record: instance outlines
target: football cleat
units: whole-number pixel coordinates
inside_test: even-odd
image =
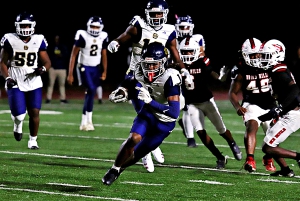
[[[188,138],[187,141],[187,146],[190,147],[194,147],[192,148],[197,147],[196,143],[194,138]]]
[[[108,185],[110,185],[119,177],[120,173],[119,171],[113,168],[109,169],[102,179],[103,184]]]
[[[14,136],[17,141],[21,141],[23,134],[22,133],[14,132]]]
[[[274,166],[273,159],[271,158],[269,159],[263,158],[262,163],[263,161],[263,165],[265,166],[266,171],[275,172],[276,171],[276,167]]]
[[[86,127],[86,131],[94,131],[95,129],[92,123],[87,123]]]
[[[164,156],[160,148],[158,146],[156,149],[151,152],[155,160],[159,163],[164,163]]]
[[[224,169],[226,164],[227,164],[227,160],[228,156],[227,155],[223,158],[225,159],[219,159],[216,161],[217,163],[216,169]]]
[[[294,177],[295,176],[295,172],[294,174],[293,170],[290,169],[290,170],[286,172],[282,171],[283,170],[277,171],[275,172],[270,174],[270,176],[277,176],[290,177]]]
[[[247,157],[246,161],[243,166],[245,170],[251,173],[252,172],[256,171],[256,163],[254,159],[248,158]]]
[[[28,148],[31,149],[39,149],[39,147],[36,140],[29,140],[28,143]]]
[[[79,129],[82,131],[86,131],[86,125],[80,125]]]
[[[242,153],[239,148],[237,144],[234,142],[234,143],[230,145],[230,148],[236,160],[240,161],[242,158]]]
[[[151,153],[149,153],[144,157],[142,159],[143,165],[146,169],[148,172],[154,172],[154,164],[152,160]]]

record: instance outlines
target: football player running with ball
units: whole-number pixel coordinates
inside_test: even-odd
[[[162,43],[154,42],[148,45],[144,54],[135,71],[134,76],[124,80],[118,88],[118,89],[112,92],[109,97],[112,102],[123,102],[129,99],[134,99],[141,109],[138,112],[130,131],[129,137],[122,143],[114,163],[102,179],[102,182],[106,185],[111,185],[126,168],[134,164],[147,154],[158,147],[163,141],[174,130],[180,111],[181,77],[180,72],[172,68],[166,69],[167,61],[166,50]]]

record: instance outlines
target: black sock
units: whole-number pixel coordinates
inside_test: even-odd
[[[283,167],[282,170],[284,172],[290,172],[292,170],[288,167],[290,166],[285,166],[287,167]]]
[[[299,161],[300,161],[300,153],[296,153],[296,160]]]

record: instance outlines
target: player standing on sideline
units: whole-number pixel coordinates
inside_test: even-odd
[[[201,55],[199,43],[193,38],[188,36],[180,42],[180,55],[182,60],[185,64],[190,74],[193,76],[194,88],[193,90],[188,90],[183,86],[183,93],[187,110],[187,114],[189,115],[192,126],[196,131],[199,137],[203,143],[211,152],[217,159],[217,164],[216,168],[219,169],[225,168],[225,164],[227,163],[227,158],[224,156],[222,154],[215,145],[213,141],[207,133],[205,129],[205,116],[207,116],[218,132],[227,142],[231,149],[234,156],[236,160],[242,160],[242,154],[238,146],[233,138],[231,133],[226,127],[216,104],[212,93],[207,85],[209,76],[216,80],[220,80],[220,76],[214,71],[209,63],[204,62],[206,61],[204,57],[201,58]]]
[[[259,52],[262,45],[261,41],[255,38],[249,38],[243,43],[241,51],[243,60],[239,61],[239,64],[232,69],[231,78],[232,79],[229,91],[229,98],[238,115],[243,117],[243,121],[246,128],[244,138],[244,142],[247,156],[243,168],[249,172],[256,171],[256,162],[254,158],[254,154],[256,145],[256,135],[260,125],[265,133],[269,125],[270,121],[264,122],[258,119],[258,116],[267,113],[270,109],[274,107],[274,99],[271,94],[269,83],[270,76],[267,70],[261,68],[260,57],[262,56]],[[263,158],[263,163],[267,171],[276,171],[271,155],[265,155]],[[238,94],[242,90],[243,99],[241,104],[239,103]]]
[[[16,33],[8,33],[3,36],[1,40],[1,46],[2,48],[0,56],[1,73],[6,80],[5,87],[7,91],[9,104],[11,112],[11,117],[14,122],[14,136],[17,141],[21,140],[23,135],[22,133],[23,123],[27,110],[29,117],[29,128],[30,134],[28,144],[28,149],[39,149],[37,142],[37,138],[40,120],[39,114],[42,102],[42,90],[43,84],[41,76],[44,73],[51,67],[51,62],[47,53],[47,49],[48,43],[42,34],[34,34],[36,23],[32,14],[25,12],[23,12],[17,16],[15,23],[16,29]],[[42,65],[38,66],[38,61],[39,59]]]
[[[97,16],[93,16],[88,20],[87,25],[87,30],[77,30],[75,37],[75,41],[72,50],[69,65],[69,71],[67,79],[68,82],[71,86],[74,80],[73,71],[77,55],[78,55],[77,66],[78,78],[86,88],[84,104],[82,113],[82,117],[80,126],[80,130],[87,131],[91,131],[95,130],[93,125],[92,118],[94,102],[94,97],[96,93],[96,90],[99,85],[100,79],[105,80],[107,72],[107,52],[106,48],[109,40],[107,32],[103,31],[104,25],[101,18]],[[103,69],[102,75],[100,72],[100,65],[102,65]]]
[[[141,110],[137,112],[137,115],[133,123],[129,136],[126,141],[122,143],[115,161],[113,165],[103,177],[102,182],[106,185],[111,185],[126,168],[134,164],[147,154],[158,147],[163,141],[174,129],[180,112],[181,77],[180,72],[172,68],[166,69],[167,61],[166,50],[162,43],[154,42],[148,45],[144,54],[135,71],[134,77],[125,79],[118,89],[112,92],[109,99],[113,102],[123,102],[131,98],[134,100],[138,99],[137,103],[141,104]]]
[[[284,158],[288,158],[295,159],[300,166],[300,153],[298,152],[292,151],[279,147],[279,144],[285,141],[289,136],[300,128],[300,90],[292,74],[285,64],[281,63],[285,57],[285,47],[281,41],[273,39],[268,41],[264,44],[261,52],[262,56],[262,67],[270,69],[270,73],[272,80],[271,84],[273,92],[273,96],[277,98],[278,104],[267,113],[257,118],[264,122],[273,118],[273,125],[267,130],[262,148],[263,152],[272,156],[279,165],[281,169],[269,175],[274,176],[281,176],[292,177],[296,174],[288,166]]]
[[[162,43],[169,51],[171,55],[170,58],[174,62],[174,66],[178,66],[186,77],[187,75],[186,83],[187,87],[191,87],[192,85],[190,76],[184,65],[180,59],[179,53],[177,47],[177,40],[176,31],[174,25],[166,24],[169,11],[169,7],[166,1],[162,0],[150,0],[147,4],[145,9],[146,19],[144,19],[140,16],[137,15],[133,17],[124,33],[123,33],[115,39],[109,44],[107,49],[112,53],[117,52],[119,47],[124,46],[129,43],[131,44],[132,48],[132,52],[129,67],[125,77],[132,77],[136,69],[136,64],[140,62],[142,53],[147,47],[147,45],[155,41]],[[154,171],[153,161],[150,153],[142,159],[145,168],[150,172]],[[152,152],[155,158],[159,162],[165,162],[161,151],[159,148]],[[140,109],[135,102],[132,99],[131,101],[137,113]]]

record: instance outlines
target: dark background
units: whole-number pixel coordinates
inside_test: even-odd
[[[241,47],[242,43],[249,37],[255,37],[262,41],[272,39],[277,39],[283,42],[286,47],[286,59],[292,59],[296,54],[296,48],[300,43],[300,3],[284,1],[202,1],[194,0],[176,1],[168,0],[170,11],[168,17],[168,23],[175,23],[174,14],[189,14],[192,18],[195,24],[194,33],[198,33],[203,35],[206,43],[206,53],[211,60],[213,66],[219,68],[223,65],[228,65],[232,66],[236,60],[237,52]],[[63,41],[71,50],[75,34],[78,29],[86,29],[86,23],[91,16],[96,15],[102,17],[104,24],[104,29],[109,35],[109,39],[112,40],[120,35],[127,27],[129,22],[134,15],[140,15],[144,17],[144,9],[148,0],[124,1],[105,1],[101,0],[95,1],[88,0],[80,1],[55,1],[3,1],[0,6],[1,8],[0,14],[1,24],[0,35],[10,32],[15,32],[14,22],[17,15],[24,10],[31,12],[34,16],[36,21],[36,32],[44,35],[50,44],[52,42],[55,34],[60,34]],[[114,87],[122,80],[127,69],[126,58],[127,60],[127,47],[122,46],[115,54],[108,53],[108,76],[105,82],[108,85]]]

